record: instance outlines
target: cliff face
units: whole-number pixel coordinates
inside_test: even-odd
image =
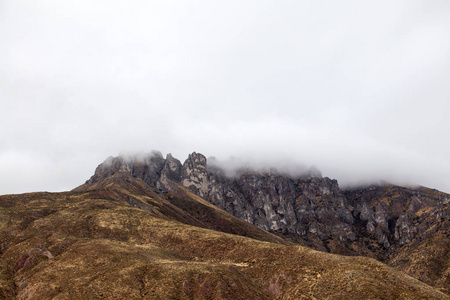
[[[354,240],[356,236],[352,228],[353,218],[345,198],[339,189],[337,182],[328,178],[310,177],[302,177],[294,178],[272,171],[268,173],[263,173],[252,171],[240,171],[235,178],[228,178],[217,170],[211,170],[208,177],[209,181],[208,191],[206,199],[212,203],[237,216],[266,230],[306,240],[313,238],[323,239],[332,237],[342,241]]]
[[[249,169],[238,169],[233,176],[227,176],[225,171],[215,164],[209,166],[206,157],[198,153],[192,153],[183,164],[169,154],[165,160],[160,152],[152,152],[149,156],[139,159],[110,158],[98,167],[94,175],[85,185],[90,185],[117,172],[124,173],[143,180],[162,195],[173,190],[176,185],[181,185],[211,203],[237,217],[268,231],[320,250],[342,254],[363,255],[389,262],[401,253],[420,245],[430,237],[448,227],[450,195],[434,190],[423,188],[408,188],[390,185],[365,187],[341,190],[337,181],[324,177],[318,172],[309,173],[302,176],[291,176],[272,170],[263,172]],[[438,272],[445,272],[446,268],[445,264]]]

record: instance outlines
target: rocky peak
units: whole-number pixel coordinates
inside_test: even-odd
[[[163,169],[164,170],[168,172],[169,178],[175,180],[179,181],[180,179],[182,166],[181,162],[178,159],[174,158],[169,152],[166,157],[165,165]]]
[[[181,184],[188,188],[201,197],[205,197],[207,193],[208,189],[208,181],[207,164],[207,160],[205,156],[199,153],[194,152],[190,154],[184,163],[181,170]]]
[[[145,156],[141,162],[139,159],[134,159],[132,163],[132,171],[131,176],[142,179],[145,182],[152,186],[156,186],[157,183],[160,177],[161,171],[164,168],[165,160],[162,155],[160,151],[152,151],[149,155]]]
[[[160,190],[173,190],[173,186],[174,182],[177,183],[181,181],[182,165],[180,161],[174,157],[169,153],[166,157],[163,168],[162,168],[159,179],[156,186]]]
[[[125,162],[123,158],[121,157],[114,157],[110,156],[102,163],[97,167],[94,174],[90,179],[86,181],[86,184],[91,184],[95,182],[99,181],[112,175],[118,172],[122,172],[126,167],[124,167]]]
[[[155,186],[159,179],[161,171],[166,163],[160,151],[152,151],[151,153],[143,155],[128,156],[122,155],[115,157],[110,157],[97,167],[94,175],[85,184],[93,184],[111,176],[116,173],[124,173],[132,176],[141,179],[152,186]]]

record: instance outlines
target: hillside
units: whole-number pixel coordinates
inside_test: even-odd
[[[356,222],[362,231],[366,232],[381,244],[385,244],[385,251],[379,251],[380,255],[385,262],[427,283],[437,287],[446,293],[450,293],[450,198],[447,194],[431,189],[423,187],[408,188],[391,185],[349,189],[344,192],[350,204],[354,206],[354,213]]]
[[[295,177],[272,170],[239,169],[232,177],[216,164],[208,165],[208,160],[202,154],[192,153],[183,164],[169,154],[165,159],[158,151],[139,158],[111,157],[97,167],[94,175],[84,184],[69,192],[59,193],[36,193],[0,196],[0,296],[6,299],[256,299],[413,299],[448,299],[449,269],[449,195],[423,187],[409,188],[388,185],[363,187],[341,190],[336,181],[311,172]]]
[[[447,293],[450,279],[448,268],[450,264],[448,245],[450,241],[448,233],[450,214],[450,195],[435,190],[422,187],[403,187],[386,184],[341,189],[337,181],[321,175],[319,171],[315,170],[294,175],[284,173],[275,169],[266,170],[243,167],[235,169],[231,175],[214,159],[209,159],[198,153],[191,153],[183,164],[169,154],[165,159],[161,153],[155,151],[146,155],[138,157],[111,157],[98,166],[94,174],[86,183],[74,190],[92,189],[114,174],[127,174],[133,177],[142,179],[162,197],[170,198],[182,186],[208,202],[247,222],[300,245],[305,245],[321,251],[339,254],[370,257],[391,265]]]
[[[399,298],[448,299],[445,294],[405,274],[372,259],[360,257],[348,257],[320,252],[286,242],[275,236],[231,216],[180,187],[179,198],[172,202],[159,196],[144,181],[125,175],[116,174],[83,191],[60,193],[38,193],[0,196],[1,275],[0,280],[0,295],[7,299],[251,299],[369,299]],[[206,216],[214,212],[214,222]]]

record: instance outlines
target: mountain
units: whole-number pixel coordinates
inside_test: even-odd
[[[296,243],[312,247],[317,250],[346,255],[360,255],[373,258],[396,267],[421,280],[450,293],[449,237],[450,195],[423,187],[408,188],[387,184],[347,189],[340,189],[337,181],[324,177],[317,171],[309,172],[296,176],[285,174],[274,169],[268,171],[245,168],[237,169],[231,177],[214,159],[208,159],[200,153],[191,153],[183,164],[169,154],[165,160],[160,152],[154,151],[148,155],[138,158],[110,157],[96,169],[95,174],[79,190],[93,185],[115,173],[125,173],[141,179],[154,188],[161,196],[173,191],[173,185],[181,185],[208,202],[241,219]]]
[[[273,171],[268,173],[242,169],[232,178],[216,166],[210,168],[204,155],[192,153],[183,165],[169,154],[165,159],[158,151],[139,158],[111,157],[97,167],[95,174],[86,183],[70,192],[58,193],[35,193],[0,196],[0,298],[9,299],[343,299],[449,299],[445,286],[449,269],[438,265],[448,265],[448,251],[444,238],[448,231],[447,194],[425,189],[421,192],[430,198],[427,209],[411,210],[420,218],[406,222],[399,208],[399,234],[385,235],[394,242],[384,251],[394,268],[372,258],[333,254],[297,244],[301,242],[327,251],[357,253],[364,244],[360,239],[379,245],[379,236],[366,231],[371,221],[369,209],[375,213],[374,227],[378,228],[376,203],[382,193],[389,187],[381,187],[375,192],[370,187],[341,191],[336,181],[310,174],[295,178]],[[387,211],[398,202],[385,200]],[[427,284],[404,273],[417,277],[426,274],[422,281],[431,280]],[[364,210],[358,208],[362,196],[366,204]],[[425,253],[432,261],[431,265],[422,258]],[[409,227],[409,239],[401,239],[407,232]],[[425,223],[431,232],[421,230]],[[397,194],[396,187],[390,187],[392,193]]]

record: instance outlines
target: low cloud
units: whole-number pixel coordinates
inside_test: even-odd
[[[404,184],[420,184],[450,192],[450,143],[446,140],[450,134],[450,87],[447,82],[450,77],[450,1],[419,1],[412,5],[403,1],[379,1],[373,4],[359,1],[245,1],[172,2],[114,1],[93,3],[82,0],[71,3],[61,1],[1,2],[0,18],[0,194],[40,190],[59,191],[76,187],[90,177],[98,164],[111,155],[157,150],[172,154],[183,162],[193,150],[226,162],[232,156],[259,166],[272,166],[291,172],[314,165],[326,176],[338,179],[341,185],[381,180]]]

